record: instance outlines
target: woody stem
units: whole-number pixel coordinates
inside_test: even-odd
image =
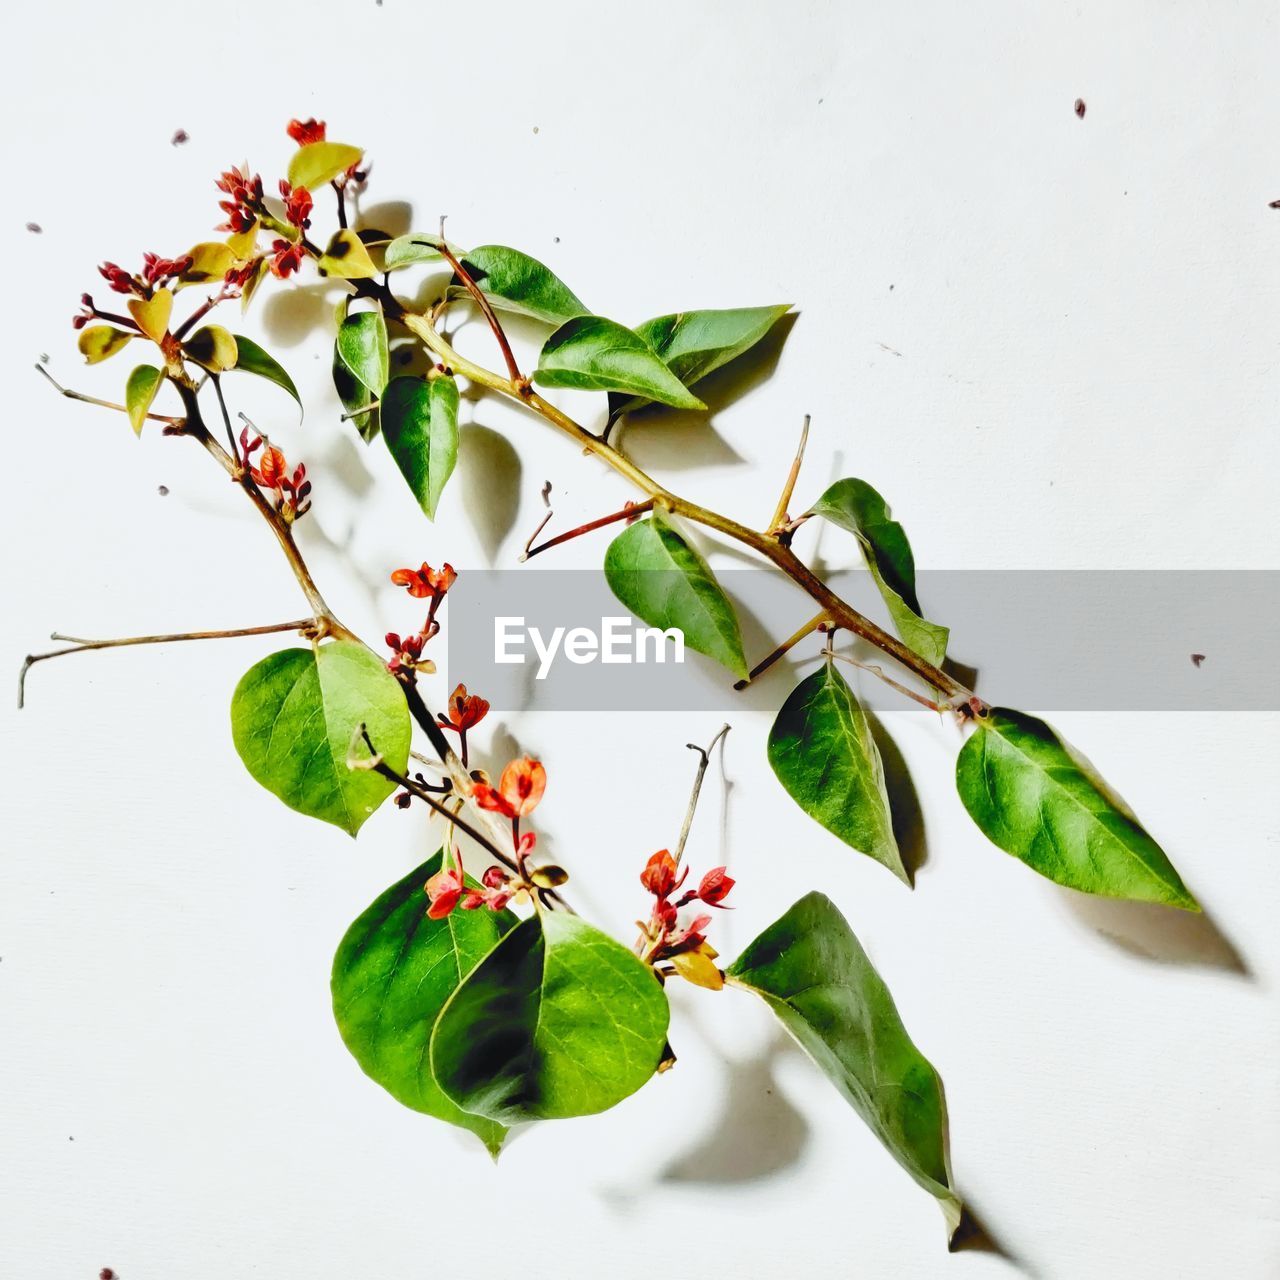
[[[678,868],[689,835],[696,810],[703,782],[709,763],[711,751],[728,733],[730,726],[726,723],[718,731],[705,749],[693,743],[686,744],[689,749],[699,753],[699,762],[681,830],[674,853],[674,861]]]
[[[830,621],[828,614],[824,611],[816,615],[808,621],[791,636],[784,640],[754,667],[745,679],[737,681],[734,686],[735,690],[740,691],[745,688],[786,654],[793,647],[824,624]]]

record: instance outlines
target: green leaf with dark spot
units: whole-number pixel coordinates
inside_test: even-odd
[[[468,252],[462,261],[470,276],[497,308],[519,313],[556,325],[579,316],[589,314],[589,310],[565,284],[541,262],[517,250],[497,245],[486,245]]]
[[[444,1094],[465,1111],[503,1123],[588,1115],[608,1109],[639,1089],[656,1072],[664,1052],[669,1014],[666,998],[651,968],[628,949],[574,915],[544,911],[514,927],[455,990],[435,1024],[430,1051],[433,1072]]]
[[[863,707],[832,662],[827,662],[795,688],[777,715],[768,739],[768,759],[781,784],[802,810],[851,847],[877,860],[910,886],[894,835],[881,758]]]
[[[888,990],[841,913],[827,897],[817,892],[808,894],[751,943],[725,974],[727,982],[759,994],[785,1027],[913,1179],[938,1199],[951,1237],[959,1223],[962,1205],[954,1190],[949,1166],[946,1104],[940,1076],[910,1039]]]
[[[77,340],[78,349],[88,364],[96,364],[114,355],[124,348],[137,335],[132,332],[116,328],[110,325],[91,325],[82,330]]]
[[[350,926],[334,957],[331,986],[334,1014],[342,1039],[364,1072],[405,1106],[472,1131],[496,1156],[508,1131],[500,1124],[462,1111],[442,1093],[430,1069],[429,1041],[438,1015],[461,980],[518,921],[510,911],[456,910],[441,920],[428,919],[424,883],[442,867],[440,852],[378,897]]]
[[[438,237],[423,233],[411,233],[394,238],[386,247],[384,253],[384,270],[391,271],[423,263],[436,263],[444,261],[438,247],[445,242]]]
[[[239,356],[234,367],[239,371],[251,373],[270,381],[284,390],[302,407],[302,403],[297,388],[289,374],[269,353],[256,343],[242,335],[233,335]]]
[[[854,534],[858,540],[870,572],[887,607],[895,629],[906,645],[934,666],[940,666],[945,656],[950,629],[924,619],[916,594],[914,558],[902,524],[891,519],[888,507],[878,492],[862,480],[850,478],[838,481],[829,488],[812,508],[813,513]]]
[[[430,379],[404,375],[389,381],[381,399],[380,412],[384,438],[402,474],[428,518],[433,519],[444,487],[456,464],[459,440],[458,422],[459,394],[455,378],[446,375]]]
[[[615,596],[648,626],[664,630],[677,627],[689,647],[720,662],[741,679],[748,675],[738,621],[733,607],[704,559],[659,510],[652,515],[630,526],[613,540],[606,552],[604,568],[608,583]]]
[[[125,398],[127,413],[135,434],[140,435],[148,413],[165,376],[160,369],[145,364],[137,367],[130,374],[126,384]]]
[[[184,353],[211,373],[223,373],[235,367],[238,359],[238,345],[234,336],[222,326],[210,324],[199,328],[183,345]]]
[[[1160,903],[1192,911],[1200,908],[1163,851],[1092,767],[1043,721],[1013,710],[998,707],[981,719],[958,755],[956,777],[959,794],[972,819],[991,841],[1049,879],[1080,891],[1108,897]]]
[[[412,728],[404,692],[381,660],[359,643],[344,641],[322,644],[316,649],[293,648],[275,653],[253,666],[240,681],[232,697],[231,716],[235,748],[252,776],[291,808],[340,827],[353,836],[379,805],[395,790],[395,784],[371,770],[348,768],[348,756],[359,725],[364,724],[374,746],[394,771],[405,772]]]
[[[558,328],[543,347],[534,380],[544,386],[624,393],[643,397],[679,408],[700,409],[707,407],[688,391],[645,341],[632,331],[613,321],[594,316],[579,316]]]
[[[294,187],[305,187],[314,194],[318,194],[318,188],[342,175],[362,158],[363,152],[360,148],[336,142],[321,141],[302,146],[291,158],[288,168],[288,181]]]
[[[348,229],[340,229],[334,233],[316,266],[322,275],[348,280],[372,278],[378,274],[378,269],[359,235]]]

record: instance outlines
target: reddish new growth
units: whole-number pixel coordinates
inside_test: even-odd
[[[464,910],[474,910],[484,907],[497,911],[503,910],[511,899],[521,888],[500,867],[490,867],[484,873],[479,886],[466,884],[460,849],[455,847],[452,854],[453,864],[432,876],[424,887],[430,902],[427,914],[431,919],[442,919],[459,906]]]
[[[392,631],[386,633],[385,642],[394,651],[387,668],[394,674],[406,673],[410,675],[417,671],[428,673],[434,672],[435,664],[421,657],[424,647],[440,630],[436,616],[439,606],[457,577],[456,571],[447,562],[438,572],[424,561],[420,569],[401,568],[392,572],[390,579],[393,584],[405,587],[412,598],[430,600],[426,619],[418,632],[404,636]]]
[[[299,464],[290,476],[284,453],[253,428],[246,426],[240,433],[241,463],[258,487],[274,496],[274,508],[290,525],[310,509],[311,482],[306,479],[305,464]],[[252,456],[261,448],[262,454],[255,464]]]
[[[464,684],[458,683],[449,699],[447,714],[438,712],[437,719],[441,726],[459,734],[459,751],[464,767],[468,764],[468,749],[467,732],[484,718],[490,708],[490,702],[477,695],[470,695]]]
[[[724,900],[735,883],[723,866],[712,869],[703,876],[697,887],[674,897],[687,880],[688,868],[680,869],[670,851],[663,849],[651,856],[640,876],[641,883],[654,899],[649,922],[638,922],[642,932],[637,947],[642,959],[654,965],[668,959],[680,975],[700,985],[717,987],[723,983],[713,962],[717,953],[706,941],[705,932],[712,921],[711,914],[701,913],[682,926],[678,919],[680,910],[696,901],[714,908],[723,908]]]

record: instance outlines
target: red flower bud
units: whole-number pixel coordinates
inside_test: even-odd
[[[726,868],[722,866],[709,871],[702,877],[696,896],[707,905],[718,906],[729,893],[736,881],[726,875]]]
[[[674,859],[668,850],[663,849],[651,856],[640,876],[641,885],[658,899],[666,899],[677,886],[677,868]]]
[[[305,121],[295,119],[291,120],[287,126],[288,136],[301,147],[312,143],[326,140],[326,123],[313,118]]]

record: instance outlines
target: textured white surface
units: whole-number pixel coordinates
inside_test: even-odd
[[[771,376],[715,416],[719,434],[637,429],[632,443],[674,486],[753,520],[768,514],[803,411],[814,414],[808,486],[840,467],[882,488],[928,567],[1280,567],[1275,528],[1278,245],[1276,17],[1267,3],[856,6],[818,3],[532,4],[224,4],[26,4],[9,14],[6,339],[5,660],[12,666],[52,628],[105,635],[252,623],[294,614],[294,594],[266,536],[196,450],[48,395],[29,368],[37,352],[82,389],[115,395],[124,364],[79,369],[67,320],[98,259],[180,251],[212,228],[215,171],[247,155],[270,176],[284,167],[286,118],[315,113],[376,157],[373,201],[405,200],[427,230],[443,212],[460,243],[512,242],[549,261],[593,307],[627,321],[672,308],[794,301],[801,313]],[[229,689],[267,642],[81,657],[34,671],[27,712],[0,716],[6,779],[0,889],[0,1276],[84,1280],[109,1264],[126,1280],[450,1275],[775,1277],[1272,1277],[1280,1264],[1276,715],[1077,715],[1057,718],[1146,818],[1230,942],[1182,916],[1089,904],[1040,880],[983,842],[950,789],[954,734],[914,712],[887,717],[919,788],[929,854],[914,894],[807,822],[768,777],[762,738],[783,686],[767,686],[734,717],[726,792],[712,785],[690,851],[699,863],[725,856],[741,883],[718,940],[729,955],[806,888],[823,886],[848,913],[948,1087],[958,1182],[1006,1253],[945,1254],[939,1215],[756,1008],[732,994],[678,1000],[679,1068],[609,1115],[525,1134],[496,1167],[456,1133],[403,1110],[360,1076],[331,1026],[326,979],[332,948],[351,917],[427,848],[421,820],[386,809],[356,843],[287,812],[242,773],[225,724]],[[316,472],[315,571],[344,618],[371,636],[407,618],[384,574],[405,561],[511,564],[554,478],[564,516],[602,512],[626,491],[531,419],[480,404],[438,524],[419,517],[384,451],[336,443],[331,411],[297,429],[266,387],[243,397]],[[639,908],[637,866],[677,828],[691,763],[681,744],[715,725],[657,715],[520,718],[493,730],[546,758],[552,781],[539,823],[597,920],[623,930]],[[277,296],[254,319],[313,403],[328,395],[320,301]],[[604,544],[581,542],[557,563],[593,565]]]

